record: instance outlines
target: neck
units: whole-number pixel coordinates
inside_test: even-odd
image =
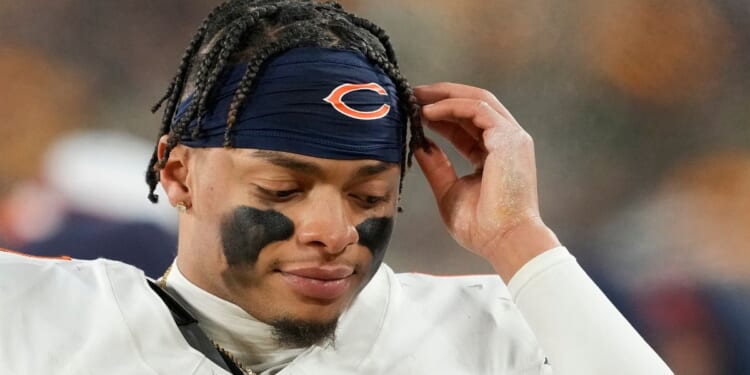
[[[273,327],[258,320],[236,305],[220,298],[202,289],[186,278],[180,271],[175,261],[165,281],[164,285],[182,296],[190,306],[189,307],[205,332],[215,343],[227,351],[245,365],[257,372],[274,367],[284,367],[306,348],[287,348],[279,345],[273,334]]]

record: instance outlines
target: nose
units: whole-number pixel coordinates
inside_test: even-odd
[[[318,197],[311,197],[310,204],[298,226],[297,232],[298,240],[306,246],[318,248],[333,255],[343,252],[347,247],[358,242],[358,233],[347,212],[346,202],[342,199]]]

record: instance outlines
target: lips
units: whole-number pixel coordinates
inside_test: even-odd
[[[346,266],[324,266],[318,267],[281,269],[280,273],[283,279],[291,288],[296,293],[309,298],[324,300],[331,300],[339,298],[345,294],[352,284],[354,272],[353,268]]]

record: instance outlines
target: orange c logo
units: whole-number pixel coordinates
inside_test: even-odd
[[[381,118],[387,115],[391,107],[390,105],[384,104],[376,110],[370,111],[359,111],[350,107],[343,101],[343,97],[347,94],[355,91],[364,90],[370,90],[387,97],[387,91],[381,86],[376,83],[368,83],[366,84],[343,84],[335,88],[323,101],[329,103],[339,112],[349,117],[361,120],[373,120]]]

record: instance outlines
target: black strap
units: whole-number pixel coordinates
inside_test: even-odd
[[[223,353],[218,350],[213,343],[202,330],[197,321],[189,311],[185,308],[186,304],[179,295],[170,293],[151,280],[147,280],[149,285],[162,300],[169,309],[181,333],[190,346],[197,350],[220,367],[234,375],[244,375],[244,372],[229,358]]]

